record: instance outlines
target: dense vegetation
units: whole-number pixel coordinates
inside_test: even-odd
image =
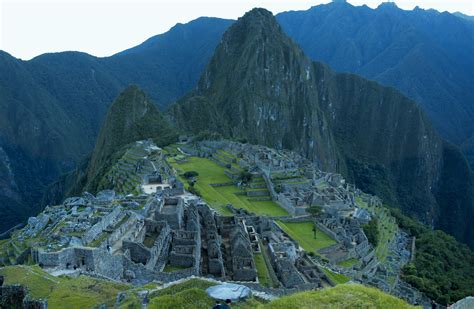
[[[458,300],[470,295],[474,295],[474,253],[465,245],[458,242],[452,237],[441,231],[437,230],[433,230],[404,215],[398,209],[392,209],[391,212],[396,219],[400,227],[412,235],[416,237],[416,243],[415,258],[414,262],[406,265],[403,269],[402,278],[420,290],[427,294],[427,296],[443,304],[453,303]]]
[[[373,164],[362,162],[358,160],[349,158],[346,163],[348,172],[348,177],[358,188],[364,192],[375,195],[383,199],[385,203],[392,205],[398,205],[397,199],[394,193],[391,189],[393,185],[390,180],[389,172],[387,168],[380,164]]]
[[[364,225],[363,228],[364,232],[367,237],[368,241],[376,248],[379,241],[379,236],[378,219],[374,218],[370,220],[368,224]]]

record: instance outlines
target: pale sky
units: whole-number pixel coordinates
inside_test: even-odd
[[[43,53],[71,50],[83,51],[96,56],[108,56],[139,44],[152,36],[165,32],[177,23],[185,23],[202,16],[210,16],[235,19],[254,7],[263,7],[275,13],[291,10],[306,10],[312,6],[331,1],[285,0],[194,0],[65,0],[0,0],[0,50],[4,50],[16,57],[27,60]],[[460,12],[474,16],[474,0],[395,0],[398,7],[411,10],[416,6],[426,9],[433,8],[439,11]],[[353,5],[367,5],[373,9],[383,1],[361,0],[348,0]]]

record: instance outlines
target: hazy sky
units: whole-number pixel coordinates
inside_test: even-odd
[[[184,23],[201,16],[212,16],[235,19],[254,7],[264,7],[275,13],[291,10],[305,10],[314,5],[330,2],[328,1],[288,0],[204,0],[81,0],[0,0],[0,49],[8,52],[18,58],[28,59],[43,53],[70,50],[78,50],[98,56],[108,56],[138,44],[152,36],[166,31],[178,22]],[[427,9],[432,8],[442,11],[459,11],[474,16],[474,0],[400,0],[395,3],[402,9],[412,9],[416,6]],[[353,5],[366,4],[371,7],[377,7],[382,1],[362,0],[348,0]]]

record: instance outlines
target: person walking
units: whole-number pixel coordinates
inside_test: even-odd
[[[222,304],[220,308],[223,309],[230,309],[231,307],[231,301],[230,299],[226,299],[225,304]]]

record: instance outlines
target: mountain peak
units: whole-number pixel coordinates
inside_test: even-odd
[[[280,26],[271,12],[262,8],[254,8],[239,19],[230,27],[223,37],[223,41],[229,44],[243,44],[249,40],[260,40],[269,36],[272,36],[272,33],[282,33]]]
[[[131,85],[124,89],[117,98],[111,105],[108,112],[105,123],[107,124],[107,120],[111,121],[113,119],[114,126],[120,126],[125,132],[135,123],[139,121],[149,113],[157,113],[156,107],[154,105],[147,97],[145,93],[136,85]]]
[[[247,12],[241,17],[238,18],[238,20],[255,20],[270,19],[274,19],[272,12],[264,8],[253,8],[253,9]]]
[[[379,9],[398,9],[398,7],[395,2],[383,2],[376,8]]]
[[[317,104],[319,94],[313,83],[317,75],[315,66],[292,40],[286,36],[273,15],[269,11],[262,9],[253,9],[247,13],[228,29],[202,76],[195,92],[190,94],[172,108],[173,117],[182,129],[196,132],[210,130],[217,131],[225,137],[235,138],[244,137],[251,143],[263,144],[278,148],[296,149],[300,145],[303,153],[312,158],[316,158],[324,166],[334,170],[337,155],[334,151],[332,133],[326,130],[327,120]],[[314,142],[309,142],[307,136],[314,137],[320,144],[329,145],[321,148]],[[318,74],[323,74],[325,68],[320,64]],[[191,121],[181,121],[188,118]]]
[[[160,146],[175,140],[175,135],[173,130],[168,122],[154,104],[140,88],[135,85],[131,85],[124,90],[110,106],[99,134],[88,169],[88,190],[95,191],[96,183],[103,168],[111,158],[114,153],[118,152],[121,148],[130,143],[139,140],[143,140],[151,138]]]

